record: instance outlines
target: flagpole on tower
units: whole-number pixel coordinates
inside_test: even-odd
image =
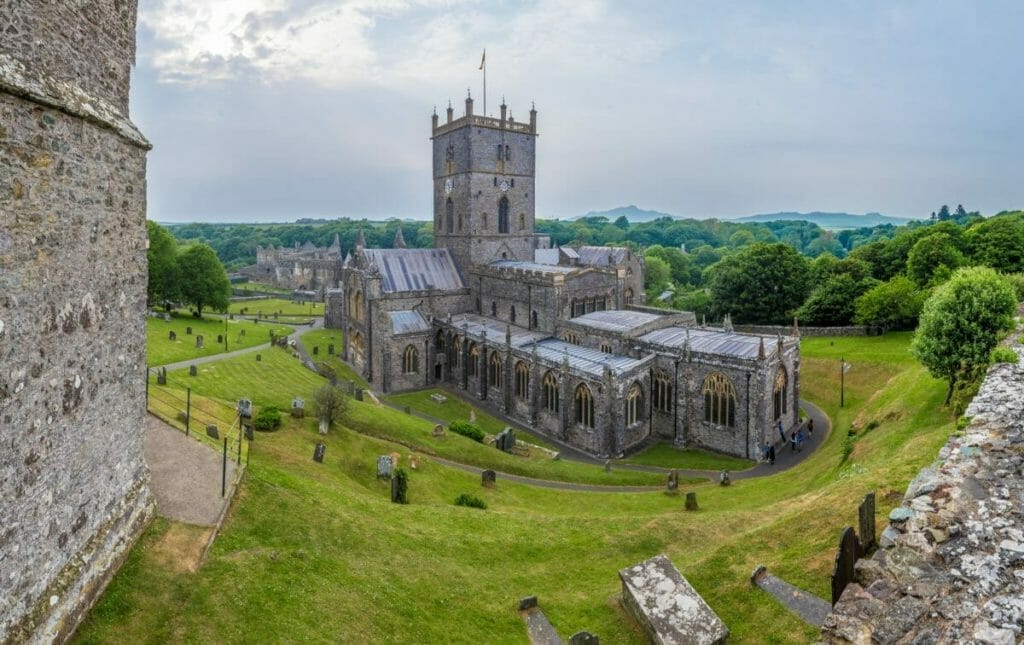
[[[484,48],[479,69],[483,71],[483,115],[487,117],[486,102],[486,48]]]

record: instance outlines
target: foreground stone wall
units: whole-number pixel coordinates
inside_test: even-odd
[[[64,640],[72,631],[111,576],[153,511],[141,441],[145,407],[145,296],[146,292],[145,157],[148,144],[127,119],[128,73],[134,49],[135,2],[109,0],[90,3],[14,0],[0,9],[0,241],[0,642]]]
[[[972,642],[1013,644],[1024,639],[1024,421],[1024,360],[1017,363],[993,365],[966,414],[972,420],[963,433],[950,438],[932,467],[922,470],[907,489],[902,505],[894,509],[880,541],[882,548],[856,565],[857,583],[849,584],[825,623],[822,636],[826,642]],[[1020,358],[1024,353],[1019,333],[1011,345]]]

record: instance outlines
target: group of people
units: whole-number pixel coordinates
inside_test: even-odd
[[[791,452],[801,452],[805,438],[803,428],[800,428],[790,433],[788,440],[791,447]],[[775,463],[776,455],[775,446],[766,440],[764,447],[764,461],[770,465]],[[787,437],[781,419],[777,424],[777,429],[780,435],[783,445],[787,442]],[[814,422],[813,418],[808,420],[806,427],[807,431],[806,441],[813,437]]]

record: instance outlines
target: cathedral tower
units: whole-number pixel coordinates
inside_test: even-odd
[[[536,130],[536,111],[531,108],[529,122],[515,121],[504,103],[500,106],[500,118],[473,114],[473,98],[467,97],[464,117],[454,119],[452,107],[447,108],[446,122],[440,123],[436,112],[432,118],[435,247],[449,249],[459,266],[463,268],[502,259],[532,261],[536,247],[534,198]]]

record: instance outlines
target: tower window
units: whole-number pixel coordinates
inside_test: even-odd
[[[500,200],[498,205],[499,215],[499,233],[509,233],[509,201],[504,195]]]
[[[510,187],[514,188],[514,177],[510,179]]]
[[[506,145],[505,148],[505,160],[510,160],[511,156],[510,146]]]
[[[535,309],[531,315],[531,328],[535,329],[539,327],[539,318],[538,313]]]
[[[525,214],[520,212],[519,217],[519,226],[520,230],[525,230],[526,226],[525,219]]]
[[[502,159],[502,148],[503,148],[502,144],[498,144],[497,147],[497,159],[500,160]]]
[[[449,235],[453,232],[454,212],[454,207],[453,202],[450,197],[446,203],[446,230]]]
[[[493,184],[496,188],[497,184],[497,179],[496,175],[493,179]]]
[[[517,322],[516,321],[516,309],[514,305],[512,305],[510,309],[510,321],[513,323]]]

